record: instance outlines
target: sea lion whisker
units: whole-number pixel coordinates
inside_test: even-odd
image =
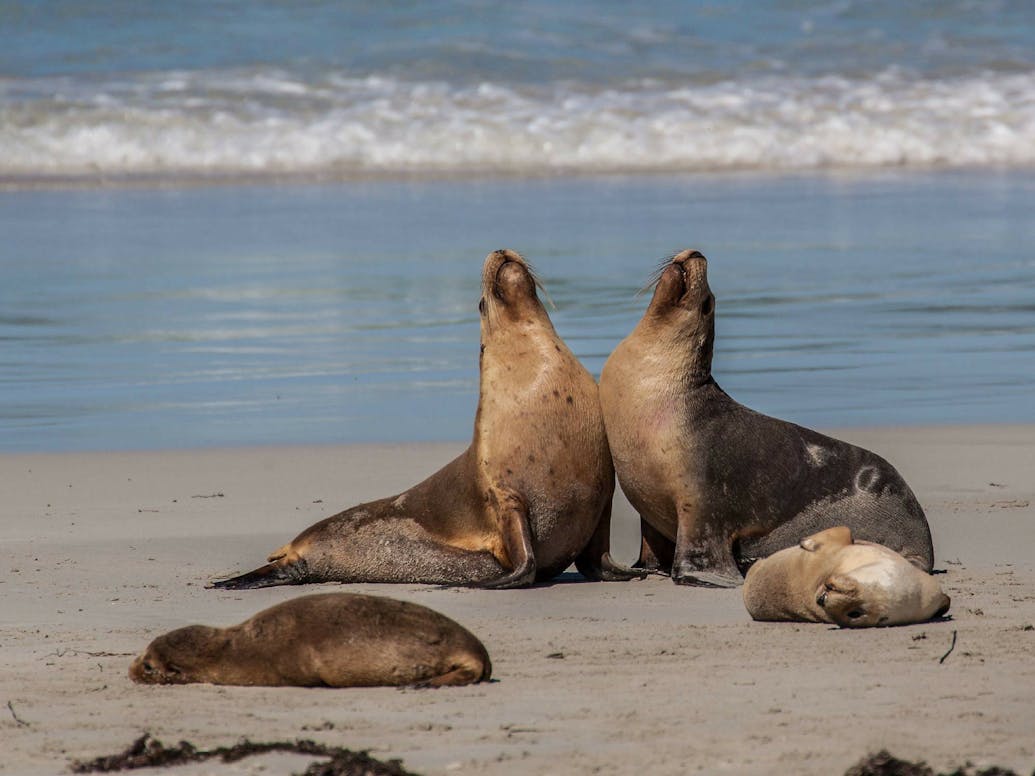
[[[551,309],[556,310],[557,308],[545,286],[539,277],[537,272],[532,264],[528,260],[523,259],[525,267],[535,287],[543,294]]]
[[[650,273],[646,282],[634,295],[634,299],[641,297],[642,295],[656,286],[665,270],[672,264],[678,253],[675,253],[667,257],[660,259],[656,267]]]

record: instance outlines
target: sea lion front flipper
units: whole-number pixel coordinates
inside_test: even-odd
[[[497,513],[499,527],[504,548],[510,561],[512,569],[509,573],[497,578],[475,583],[478,587],[498,589],[522,587],[532,584],[535,580],[537,568],[526,506],[520,496],[513,492],[494,489],[491,494]]]
[[[626,567],[614,561],[610,554],[609,549],[612,502],[609,498],[602,512],[596,528],[587,545],[575,559],[576,569],[587,579],[593,581],[627,581],[633,579],[642,579],[647,576],[648,570]]]
[[[672,580],[677,584],[694,586],[730,588],[740,586],[743,582],[733,558],[732,548],[717,540],[725,534],[720,527],[702,526],[694,510],[685,508],[679,510],[677,521],[677,532],[671,574]]]
[[[850,528],[846,526],[835,526],[813,534],[802,539],[798,544],[801,548],[809,552],[815,552],[824,547],[839,546],[847,546],[854,543],[853,536]]]
[[[690,574],[673,580],[678,584],[693,586],[715,588],[734,588],[743,584],[743,580],[739,575],[735,574],[713,571],[694,571]]]

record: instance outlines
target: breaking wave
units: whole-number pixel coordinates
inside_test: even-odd
[[[0,177],[9,180],[111,176],[207,176],[275,175],[360,176],[389,174],[518,175],[557,172],[601,173],[904,167],[1032,166],[1035,162],[1035,73],[988,73],[954,78],[925,78],[892,69],[870,78],[774,76],[696,84],[643,81],[605,88],[575,83],[528,86],[486,83],[464,86],[381,77],[354,78],[337,72],[310,78],[284,69],[191,71],[145,74],[122,79],[48,78],[0,80]]]

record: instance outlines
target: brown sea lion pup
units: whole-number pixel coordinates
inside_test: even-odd
[[[499,250],[486,257],[482,274],[480,392],[472,443],[464,453],[429,478],[401,494],[353,507],[311,526],[268,557],[270,563],[244,575],[217,582],[215,588],[242,588],[324,581],[438,583],[504,588],[524,586],[554,577],[574,561],[580,573],[592,580],[623,580],[643,575],[613,562],[608,551],[614,475],[595,382],[557,334],[537,294],[537,281],[524,259],[513,251]]]
[[[845,627],[867,627],[901,625],[920,622],[944,615],[950,608],[950,598],[944,594],[933,577],[920,570],[899,554],[882,545],[862,541],[854,542],[849,527],[837,526],[805,538],[797,546],[786,548],[753,564],[746,575],[743,596],[748,611],[754,620],[830,622]]]
[[[617,347],[604,366],[600,382],[601,403],[619,483],[641,518],[641,554],[636,566],[668,573],[677,583],[729,587],[741,583],[738,569],[827,527],[844,523],[860,538],[888,546],[926,572],[932,569],[933,553],[930,531],[922,508],[898,472],[877,454],[785,421],[759,414],[733,400],[717,384],[711,374],[716,302],[707,282],[707,261],[700,252],[688,250],[673,257],[661,270],[651,302],[639,324]]]
[[[303,596],[263,610],[241,624],[226,628],[191,625],[157,637],[130,666],[129,675],[136,682],[154,684],[208,683],[226,685],[354,687],[414,685],[432,687],[467,684],[489,680],[492,667],[485,647],[475,636],[450,618],[420,605],[384,597],[342,593]]]

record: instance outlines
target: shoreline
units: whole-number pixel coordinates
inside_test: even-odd
[[[14,712],[0,717],[7,768],[24,775],[64,771],[69,761],[116,753],[146,730],[169,744],[185,738],[200,747],[228,745],[245,736],[254,741],[309,739],[402,760],[408,769],[425,774],[713,772],[837,774],[878,749],[946,771],[967,761],[1030,772],[1035,756],[1029,734],[1035,722],[1035,562],[1029,554],[1035,532],[1035,424],[839,430],[835,434],[880,453],[895,465],[917,493],[932,526],[940,584],[952,598],[951,619],[912,626],[851,632],[820,625],[751,622],[736,590],[681,589],[663,577],[628,583],[585,583],[572,572],[531,590],[493,591],[414,585],[317,585],[234,592],[204,589],[210,579],[257,565],[266,553],[312,523],[347,506],[407,488],[464,449],[466,443],[281,447],[153,452],[0,454],[0,473],[10,494],[0,509],[7,553],[0,563],[0,706],[10,702]],[[297,595],[336,589],[387,595],[428,605],[454,618],[481,638],[493,657],[493,683],[434,691],[373,689],[319,690],[194,686],[156,688],[133,685],[125,674],[132,657],[160,632],[192,622],[227,625]],[[638,519],[619,493],[611,523],[615,558],[630,563],[638,543]],[[306,767],[285,754],[235,763],[235,773],[288,772]],[[177,767],[177,774],[211,773],[211,767],[195,764]],[[938,663],[956,633],[958,643],[948,659]]]

